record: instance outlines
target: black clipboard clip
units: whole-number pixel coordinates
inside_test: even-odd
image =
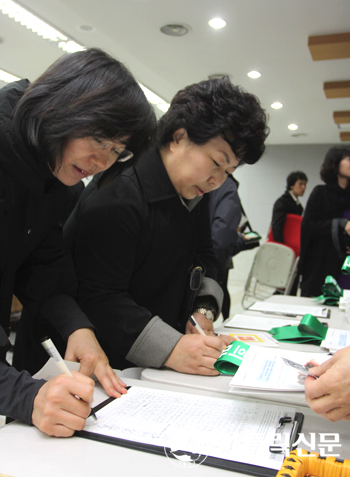
[[[303,422],[304,414],[296,412],[294,418],[287,416],[281,417],[279,420],[279,424],[276,429],[274,442],[273,445],[269,446],[269,452],[276,454],[286,454],[293,450],[294,445],[301,430]],[[283,442],[283,435],[289,435],[288,442]]]

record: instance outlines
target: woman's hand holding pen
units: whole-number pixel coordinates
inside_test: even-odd
[[[216,336],[221,342],[224,348],[228,346],[231,342],[233,340],[230,336],[226,335],[218,335],[214,332],[213,321],[207,318],[202,314],[197,312],[193,314],[194,317],[199,325],[207,336]],[[186,334],[198,334],[198,331],[194,325],[188,319],[186,326]]]
[[[205,336],[198,334],[184,334],[175,346],[165,364],[165,366],[180,372],[189,374],[210,375],[214,376],[219,374],[215,369],[213,365],[220,355],[224,347],[218,337],[210,336]]]
[[[94,381],[86,376],[76,372],[72,372],[74,379],[70,376],[62,374],[44,384],[39,390],[34,400],[32,416],[32,423],[43,432],[51,436],[62,437],[69,437],[77,430],[81,430],[84,428],[86,419],[90,414],[94,388]],[[77,395],[81,399],[76,399]]]
[[[83,328],[75,331],[69,336],[68,341],[65,359],[71,361],[77,361],[81,363],[80,373],[89,376],[94,373],[108,394],[110,396],[118,398],[122,394],[127,393],[126,384],[118,377],[110,366],[107,357],[99,344],[93,331],[87,328]]]

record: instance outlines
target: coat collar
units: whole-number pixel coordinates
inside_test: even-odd
[[[144,193],[145,198],[148,203],[152,203],[178,197],[183,205],[190,211],[199,203],[202,197],[195,198],[191,200],[185,200],[181,197],[179,195],[172,184],[162,161],[159,151],[155,149],[146,152],[140,157],[135,166],[136,174],[139,180]]]

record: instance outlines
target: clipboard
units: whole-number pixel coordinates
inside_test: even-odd
[[[172,454],[170,448],[119,438],[96,433],[89,431],[75,431],[75,436],[123,447],[131,449],[158,455],[165,457],[175,458]],[[237,472],[258,477],[276,477],[278,470],[260,466],[208,456],[200,464]],[[293,444],[298,438],[301,431],[304,417],[302,413],[296,412],[294,418],[290,421],[293,423],[290,438],[290,450],[294,449]],[[92,409],[96,413],[110,403],[116,398],[110,397]],[[273,453],[282,453],[286,450],[281,448]],[[281,418],[279,424],[276,429],[276,434],[281,426]],[[127,389],[131,389],[130,385]]]

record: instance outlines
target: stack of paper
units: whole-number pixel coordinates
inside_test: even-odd
[[[325,353],[300,352],[287,350],[262,348],[251,346],[245,354],[244,358],[235,375],[230,382],[231,391],[235,391],[236,388],[257,389],[264,391],[297,391],[304,392],[304,383],[305,375],[301,375],[298,370],[284,363],[283,358],[293,361],[302,365],[307,365],[311,360],[319,365],[331,357]]]
[[[291,325],[296,326],[300,323],[300,319],[293,319],[273,318],[262,316],[256,316],[248,315],[238,314],[223,324],[224,326],[230,328],[234,328],[254,330],[263,330],[268,331],[273,328],[283,326]]]
[[[328,349],[331,353],[335,353],[337,350],[341,349],[350,345],[350,331],[338,329],[329,328],[327,332],[326,338],[321,343],[321,347]]]

